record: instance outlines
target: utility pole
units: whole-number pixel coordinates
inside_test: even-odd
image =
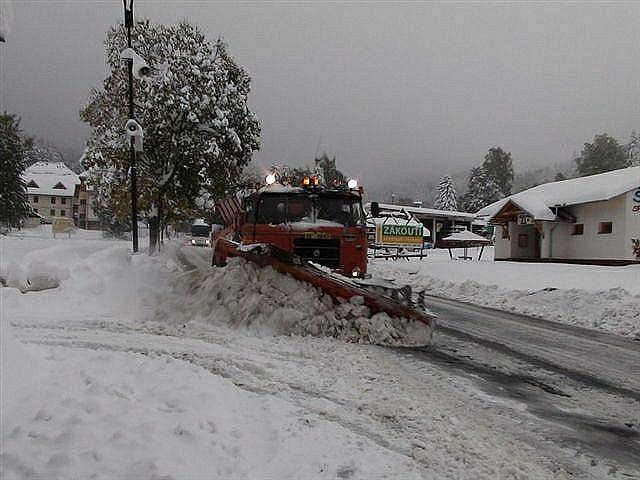
[[[130,174],[131,212],[132,234],[133,252],[138,253],[138,232],[137,209],[137,183],[136,160],[135,140],[132,136],[130,139]],[[131,30],[133,26],[133,6],[134,0],[123,0],[125,25],[127,32],[127,44],[129,49],[132,49],[131,34]],[[129,113],[129,119],[134,119],[134,101],[133,78],[133,58],[127,60],[129,88],[128,87]]]

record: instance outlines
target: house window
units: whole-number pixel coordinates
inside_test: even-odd
[[[86,205],[86,199],[80,199],[80,205]]]
[[[584,233],[584,224],[574,224],[572,227],[571,235],[583,235]]]
[[[612,232],[612,222],[600,222],[598,225],[598,231],[597,229],[598,234],[611,234]]]
[[[509,227],[506,223],[505,225],[502,225],[501,232],[502,233],[501,238],[504,239],[509,239]]]
[[[65,217],[66,215],[66,209],[65,211],[64,209],[60,211],[60,216]]]
[[[66,189],[66,187],[61,183],[63,182],[59,182],[52,188],[57,189]]]
[[[56,204],[56,197],[53,197],[52,195],[51,200],[51,204]]]
[[[33,203],[38,203],[39,199],[39,197],[37,196],[33,196]]]
[[[34,188],[39,188],[39,186],[34,180],[30,180],[27,185],[27,187]]]
[[[55,209],[50,209],[50,216],[55,216]]]
[[[529,238],[527,234],[519,234],[518,237],[518,247],[521,248],[528,248],[528,238]]]
[[[66,199],[67,198],[63,197],[61,199],[61,204],[65,205],[66,203]]]

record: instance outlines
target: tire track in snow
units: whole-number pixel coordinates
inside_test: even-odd
[[[59,347],[86,349],[86,350],[134,353],[145,355],[165,355],[203,368],[211,373],[229,380],[241,389],[259,395],[270,395],[285,399],[300,408],[323,419],[337,424],[353,433],[366,438],[381,447],[406,457],[412,461],[428,465],[424,460],[414,458],[411,449],[399,447],[388,440],[381,434],[363,427],[371,417],[361,416],[361,423],[348,420],[358,408],[354,404],[292,382],[273,384],[273,389],[255,385],[270,379],[267,375],[259,375],[259,369],[248,362],[239,362],[228,358],[224,359],[191,353],[187,351],[177,351],[167,348],[159,348],[124,346],[80,340],[68,335],[69,331],[65,329],[66,336],[56,339],[26,340],[30,344]],[[352,410],[349,415],[341,416],[314,405],[310,401],[322,400],[343,408]],[[388,427],[393,426],[383,414],[376,419]],[[178,339],[182,338],[164,334],[162,335]],[[238,373],[245,376],[239,380]],[[284,386],[290,395],[285,395]],[[123,329],[118,329],[118,333],[123,333]]]
[[[320,382],[317,386],[308,385],[314,381],[304,370],[298,381],[280,373],[277,365],[270,371],[267,364],[255,361],[240,354],[240,359],[234,358],[233,344],[224,339],[224,351],[212,353],[205,351],[210,348],[220,349],[222,345],[210,344],[186,335],[174,336],[163,331],[159,336],[148,327],[132,328],[127,332],[120,325],[112,335],[108,328],[92,331],[41,332],[31,329],[23,331],[28,342],[72,348],[100,349],[164,355],[192,363],[230,380],[240,388],[261,395],[273,395],[290,402],[308,414],[334,423],[384,448],[403,456],[421,467],[426,478],[503,478],[497,473],[504,470],[508,458],[526,458],[527,448],[536,445],[529,455],[549,449],[544,442],[528,439],[529,446],[517,441],[518,451],[509,453],[514,440],[504,443],[503,437],[512,435],[499,428],[500,435],[495,437],[493,427],[480,427],[484,440],[478,444],[476,438],[477,432],[470,436],[458,432],[461,426],[455,418],[460,415],[465,416],[468,408],[467,401],[457,400],[451,418],[426,404],[414,410],[402,405],[406,399],[420,399],[431,378],[449,384],[450,380],[441,374],[416,377],[411,375],[403,379],[388,376],[397,368],[404,369],[400,364],[391,369],[387,365],[375,364],[384,369],[380,372],[367,368],[362,371],[371,377],[361,385],[370,385],[373,390],[368,392],[358,385],[351,395]],[[535,471],[542,468],[565,471],[582,471],[581,467],[569,458],[552,460],[550,453],[544,461],[537,460],[526,467]],[[388,350],[377,347],[363,347],[335,342],[336,349],[354,351],[375,349],[391,361],[395,356],[388,357]],[[270,349],[259,352],[257,359],[282,355],[289,363],[296,348],[286,353],[264,344]],[[359,365],[343,379],[352,382],[361,372]],[[487,455],[502,459],[490,467],[486,462]],[[310,353],[307,361],[311,364],[322,360]],[[472,476],[460,475],[462,471],[477,472]],[[330,378],[334,378],[333,372],[323,372]],[[517,473],[513,478],[529,478]],[[478,423],[478,415],[474,413],[473,421]],[[335,343],[330,343],[329,356]],[[378,403],[390,393],[389,399]],[[599,478],[587,475],[582,478]],[[522,434],[517,435],[522,441]]]

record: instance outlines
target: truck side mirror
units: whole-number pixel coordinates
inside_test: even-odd
[[[378,202],[371,202],[370,208],[372,217],[379,217],[380,213],[380,209],[379,204]]]

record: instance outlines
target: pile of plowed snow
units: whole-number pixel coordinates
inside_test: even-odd
[[[430,343],[432,330],[422,323],[389,317],[383,313],[371,314],[362,297],[355,297],[348,301],[334,302],[332,298],[308,283],[299,281],[270,267],[263,268],[238,258],[230,259],[226,267],[209,267],[190,256],[189,261],[194,269],[184,272],[174,273],[170,281],[170,292],[163,292],[157,310],[157,317],[171,318],[186,324],[192,321],[243,327],[260,334],[285,334],[323,336],[330,336],[349,342],[388,345],[425,345]]]

